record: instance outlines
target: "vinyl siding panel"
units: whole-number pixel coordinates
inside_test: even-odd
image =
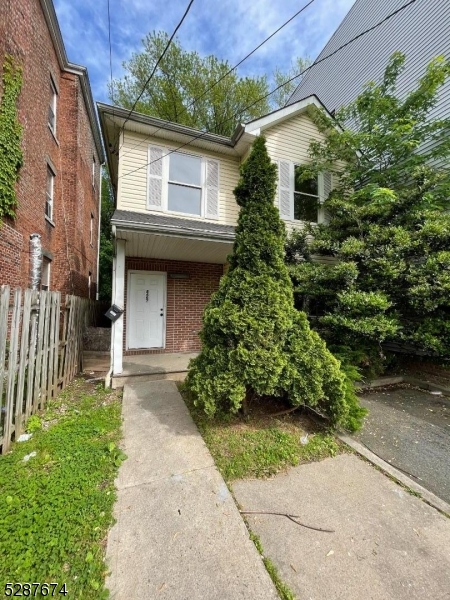
[[[405,70],[398,79],[397,93],[401,98],[416,87],[418,79],[424,75],[427,64],[436,56],[441,55],[450,60],[450,2],[446,0],[421,0],[407,8],[373,31],[368,33],[345,48],[332,57],[317,65],[306,74],[288,103],[294,102],[315,93],[330,111],[345,105],[354,100],[368,81],[380,81],[389,58],[396,51],[402,51],[406,56]],[[323,58],[360,33],[371,27],[391,13],[405,4],[405,0],[357,0],[318,58]],[[440,92],[438,104],[430,114],[430,118],[450,117],[450,80],[446,81]]]
[[[148,145],[162,146],[170,151],[179,147],[172,143],[166,143],[159,138],[145,136],[126,131],[121,146],[119,160],[119,172],[117,202],[118,209],[140,212],[149,212],[146,207],[147,196],[148,158]],[[232,193],[239,180],[239,158],[221,155],[205,150],[200,150],[189,147],[185,149],[191,154],[215,159],[220,162],[220,168],[219,179],[220,183],[219,196],[219,219],[212,222],[230,225],[236,225],[239,208]],[[185,218],[194,219],[197,217],[190,215]]]
[[[307,115],[303,114],[287,120],[264,131],[263,133],[266,138],[268,153],[273,162],[278,163],[279,160],[285,160],[300,164],[306,164],[310,161],[309,148],[311,141],[320,141],[325,139],[311,120]],[[302,226],[299,221],[285,221],[288,232],[296,227]],[[275,201],[278,206],[278,195]]]

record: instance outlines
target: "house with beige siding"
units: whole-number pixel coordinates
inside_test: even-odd
[[[233,192],[238,182],[240,166],[247,156],[256,137],[262,134],[266,137],[269,155],[278,168],[278,189],[275,201],[288,229],[300,226],[306,221],[316,223],[324,220],[322,204],[331,190],[331,174],[324,173],[313,179],[300,182],[296,174],[309,160],[308,150],[311,141],[323,137],[307,114],[310,106],[324,109],[317,97],[311,96],[237,128],[230,138],[200,131],[174,123],[103,104],[97,104],[116,204],[112,222],[115,250],[113,281],[113,302],[123,313],[112,325],[112,375],[120,375],[127,356],[141,354],[195,352],[200,349],[199,335],[204,307],[218,286],[232,248],[239,210]]]

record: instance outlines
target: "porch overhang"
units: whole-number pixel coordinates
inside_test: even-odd
[[[232,250],[235,235],[234,227],[210,222],[159,215],[117,210],[111,220],[116,240],[125,240],[125,252],[127,257],[148,258],[217,264],[225,264],[228,256]]]

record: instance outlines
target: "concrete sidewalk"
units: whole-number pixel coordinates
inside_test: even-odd
[[[174,383],[166,380],[125,386],[123,404],[124,430],[124,450],[128,458],[121,466],[117,482],[118,498],[115,509],[116,523],[108,537],[107,560],[111,574],[106,581],[113,600],[148,600],[152,599],[193,600],[277,599],[278,595],[249,536],[236,506]]]
[[[418,498],[414,496],[355,455],[344,454],[318,462],[298,466],[269,480],[246,480],[233,483],[233,491],[238,502],[246,511],[269,511],[299,515],[302,523],[318,528],[333,530],[333,534],[304,528],[283,517],[264,514],[248,516],[250,527],[260,538],[265,552],[278,568],[281,577],[291,588],[299,600],[426,600],[431,599],[450,600],[450,520]]]

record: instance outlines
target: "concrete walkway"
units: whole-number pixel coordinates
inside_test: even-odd
[[[278,567],[281,577],[291,588],[299,600],[450,600],[450,520],[418,498],[412,495],[369,464],[354,455],[344,454],[318,462],[298,466],[269,480],[246,480],[233,483],[233,491],[238,502],[246,511],[271,511],[298,515],[304,524],[334,532],[317,531],[298,526],[286,518],[264,514],[248,516],[251,529],[260,537],[265,553]]]
[[[124,430],[124,450],[128,458],[121,466],[117,482],[118,498],[115,509],[116,523],[108,537],[107,560],[111,573],[106,582],[114,600],[148,600],[152,599],[191,600],[277,599],[278,595],[249,536],[238,510],[201,437],[174,383],[166,380],[135,384],[125,386],[123,404]]]

